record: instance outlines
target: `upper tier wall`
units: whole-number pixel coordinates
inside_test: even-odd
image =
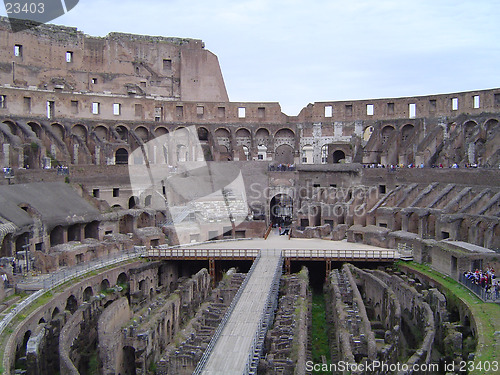
[[[0,82],[23,88],[33,88],[74,92],[109,93],[121,95],[134,94],[158,96],[172,100],[192,100],[229,101],[217,57],[209,51],[204,49],[204,44],[201,40],[112,33],[103,38],[88,36],[75,28],[51,25],[45,25],[15,33],[10,30],[10,25],[7,19],[2,17],[0,21]]]

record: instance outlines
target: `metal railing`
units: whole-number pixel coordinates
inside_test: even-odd
[[[133,250],[118,254],[113,254],[104,259],[102,258],[95,261],[61,270],[50,274],[50,276],[39,282],[43,284],[43,288],[30,295],[7,313],[0,322],[0,333],[1,335],[7,326],[20,312],[45,293],[65,282],[92,271],[114,264],[122,262],[129,259],[136,258],[142,255],[146,247],[141,247],[135,246]],[[28,279],[22,279],[22,283],[26,284],[31,283],[38,283],[33,281]]]
[[[462,284],[479,297],[482,301],[487,302],[500,302],[500,293],[495,292],[494,287],[495,286],[491,286],[488,291],[487,289],[475,283],[471,279],[466,278],[462,273],[459,278],[460,283]]]
[[[356,260],[367,260],[374,261],[378,260],[383,261],[394,260],[399,259],[399,255],[397,251],[393,250],[353,250],[313,249],[284,249],[283,254],[285,258],[300,259],[338,259],[347,260],[351,259]]]
[[[225,258],[223,259],[237,258],[241,259],[242,258],[247,259],[256,258],[258,255],[260,250],[256,249],[204,249],[182,248],[155,248],[146,251],[144,254],[145,257],[156,258],[187,259]]]
[[[49,277],[43,280],[43,289],[51,289],[70,280],[95,270],[99,269],[131,259],[137,258],[143,255],[146,247],[138,246],[134,246],[134,249],[124,252],[116,254],[110,254],[105,257],[101,257],[98,259],[63,269],[53,273],[51,273]]]
[[[222,320],[216,330],[205,350],[192,375],[197,375],[201,374],[208,361],[209,358],[218,340],[232,313],[252,275],[261,256],[259,252],[248,273],[233,299]]]

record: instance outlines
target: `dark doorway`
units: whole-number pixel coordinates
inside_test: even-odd
[[[275,224],[285,226],[291,225],[293,212],[293,201],[291,197],[287,194],[278,194],[272,198],[270,204],[270,220],[271,224]]]
[[[115,157],[115,163],[118,164],[124,165],[128,164],[128,152],[126,149],[122,148],[116,150]]]

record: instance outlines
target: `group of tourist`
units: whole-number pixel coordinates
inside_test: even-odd
[[[293,164],[284,164],[272,165],[273,164],[269,165],[269,171],[295,171],[295,165]]]
[[[495,274],[494,268],[489,268],[485,270],[476,269],[475,271],[470,271],[464,272],[464,277],[472,283],[481,287],[495,299],[500,299],[500,286],[499,281]]]
[[[392,170],[408,168],[425,168],[425,165],[422,163],[418,165],[411,163],[407,165],[402,163],[400,164],[393,164],[387,165],[379,163],[372,163],[370,164],[363,164],[363,168],[386,168]],[[462,167],[467,168],[476,168],[480,167],[478,164],[474,163],[471,164],[467,163]],[[460,165],[456,163],[452,163],[448,168],[459,169]],[[431,168],[445,168],[442,163],[435,165],[431,165]]]

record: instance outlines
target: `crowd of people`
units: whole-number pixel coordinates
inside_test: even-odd
[[[271,164],[270,166],[269,164],[269,171],[295,171],[295,164],[281,164],[275,165]]]
[[[477,285],[484,289],[486,293],[488,293],[495,299],[500,299],[500,286],[499,281],[495,274],[494,268],[489,268],[485,270],[481,270],[477,269],[474,271],[470,271],[464,272],[465,279],[469,280],[472,284]]]
[[[427,168],[423,163],[419,164],[412,164],[414,163],[406,164],[392,164],[388,165],[377,163],[372,163],[370,164],[363,164],[363,168],[386,168],[392,170],[408,168]],[[435,165],[431,165],[430,168],[448,168],[457,169],[462,167],[457,163],[454,163],[447,167],[446,167],[442,163]],[[464,168],[474,168],[489,167],[487,166],[480,166],[475,163],[470,164],[468,163],[462,166]]]

